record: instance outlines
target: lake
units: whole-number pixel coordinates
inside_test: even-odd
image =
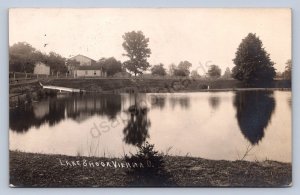
[[[273,160],[285,162],[291,162],[291,145],[292,141],[291,118],[291,91],[232,91],[228,92],[212,92],[141,94],[95,94],[73,95],[62,94],[10,110],[10,131],[9,136],[10,150],[16,150],[37,153],[91,156],[120,157],[137,151],[137,146],[141,145],[146,141],[154,145],[156,150],[172,155],[189,156],[220,160],[235,160],[242,159],[251,161],[258,160]]]

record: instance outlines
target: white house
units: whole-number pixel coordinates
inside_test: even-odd
[[[73,67],[68,67],[69,70],[71,74],[75,77],[106,77],[106,72],[103,71],[102,67],[96,64],[96,61],[90,58],[79,54],[71,58],[70,59],[70,60],[74,60],[78,62],[79,62],[79,66]]]
[[[94,65],[95,66],[80,66],[76,68],[78,69],[74,70],[74,77],[106,77],[106,73],[102,70],[102,67]]]

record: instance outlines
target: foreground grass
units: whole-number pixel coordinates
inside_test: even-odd
[[[111,187],[116,186],[120,187],[125,186],[185,186],[247,186],[268,187],[289,186],[292,181],[292,168],[290,163],[284,163],[272,161],[255,162],[239,161],[209,160],[200,158],[168,156],[164,156],[166,173],[169,175],[168,181],[160,181],[160,183],[153,184],[153,182],[139,184],[139,179],[128,173],[129,168],[121,167],[120,164],[124,159],[116,159],[89,157],[76,157],[61,155],[51,155],[27,153],[10,151],[10,184],[19,187]],[[107,166],[101,166],[100,162],[106,163],[114,161],[119,163],[118,168]],[[99,162],[98,166],[96,166],[96,162]],[[86,166],[82,163],[87,162]],[[66,162],[70,163],[69,166]],[[142,181],[148,181],[147,179]]]

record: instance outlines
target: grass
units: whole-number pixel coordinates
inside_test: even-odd
[[[165,173],[169,174],[169,178],[168,183],[155,184],[151,183],[143,183],[142,186],[180,186],[184,187],[191,186],[208,186],[219,187],[223,186],[252,187],[281,187],[290,186],[292,181],[292,167],[291,163],[284,163],[268,160],[260,162],[237,161],[211,160],[193,157],[167,156],[163,156]],[[64,166],[60,165],[59,160],[66,161],[81,161],[85,160],[88,162],[112,161],[125,162],[123,158],[105,158],[57,155],[35,154],[16,151],[10,151],[10,184],[17,187],[106,187],[139,186],[139,182],[132,174],[128,174],[128,168],[95,167],[73,166]]]

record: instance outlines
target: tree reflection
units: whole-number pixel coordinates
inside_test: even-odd
[[[153,95],[151,97],[151,108],[158,108],[163,109],[165,106],[166,98],[165,96]]]
[[[10,129],[17,132],[26,132],[30,128],[34,126],[38,128],[43,124],[48,123],[50,127],[57,124],[63,120],[70,118],[80,123],[81,122],[90,117],[95,115],[106,116],[111,120],[115,119],[117,114],[121,111],[121,95],[103,94],[89,94],[87,95],[80,96],[78,95],[69,95],[62,97],[54,97],[48,98],[40,102],[32,104],[25,105],[25,106],[12,109],[9,111],[10,117]]]
[[[214,109],[215,110],[219,107],[220,103],[220,97],[216,96],[210,96],[209,99],[209,103],[213,110]]]
[[[177,106],[175,105],[179,105],[181,108],[185,109],[188,109],[190,106],[190,98],[187,96],[173,96],[169,99],[172,109],[173,109]]]
[[[258,144],[260,140],[264,137],[264,131],[269,123],[275,107],[275,100],[273,96],[273,91],[238,91],[235,96],[234,103],[237,112],[236,116],[240,129],[243,134],[249,141],[253,145]]]
[[[134,100],[134,104],[128,107],[127,114],[129,115],[129,119],[126,126],[125,126],[123,130],[125,143],[130,144],[137,146],[141,146],[146,140],[149,136],[148,131],[151,125],[151,123],[147,116],[149,110],[146,106],[141,104],[137,103],[137,98],[135,94]]]

